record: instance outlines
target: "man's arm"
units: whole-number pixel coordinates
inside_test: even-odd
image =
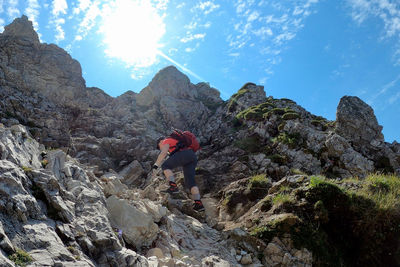
[[[160,149],[161,151],[154,165],[153,165],[153,169],[154,168],[156,168],[160,167],[162,162],[168,154],[169,146],[169,144],[166,144],[162,145]],[[154,167],[154,166],[158,166],[156,167]]]

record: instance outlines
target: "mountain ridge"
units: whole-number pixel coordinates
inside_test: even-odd
[[[343,96],[339,102],[335,122],[312,114],[290,99],[276,99],[266,94],[263,86],[248,82],[226,101],[222,100],[218,91],[205,83],[192,84],[187,76],[172,65],[160,70],[148,85],[138,93],[129,91],[115,98],[96,87],[86,87],[80,64],[61,48],[37,42],[31,22],[24,16],[6,27],[7,32],[0,35],[0,175],[3,187],[0,191],[1,228],[0,263],[6,266],[14,266],[6,256],[14,255],[18,246],[29,252],[35,260],[30,266],[50,265],[69,266],[146,266],[155,265],[182,266],[204,265],[226,266],[245,265],[262,266],[322,266],[325,259],[334,262],[333,256],[351,266],[361,266],[369,261],[367,255],[376,251],[375,262],[383,261],[389,265],[395,263],[399,248],[394,237],[399,229],[379,220],[386,216],[394,226],[397,222],[396,208],[381,211],[364,196],[351,195],[347,190],[390,193],[392,189],[391,174],[400,175],[400,144],[385,142],[372,108],[356,96]],[[196,181],[200,188],[207,211],[204,218],[188,209],[189,198],[184,193],[181,201],[160,194],[165,183],[162,176],[151,174],[151,167],[158,154],[153,142],[160,136],[168,134],[172,127],[191,130],[198,136],[202,146],[196,171]],[[353,256],[347,256],[350,250],[336,241],[337,235],[362,249]],[[376,221],[369,221],[357,204],[361,203],[380,216]],[[381,173],[390,177],[372,182],[371,173]],[[341,216],[349,219],[350,227],[340,220]],[[182,183],[182,172],[177,172],[177,182]],[[363,243],[360,236],[376,241]],[[352,222],[371,222],[362,227]],[[374,232],[381,227],[383,238]],[[388,244],[387,248],[378,251],[378,246]],[[118,214],[126,219],[118,221]],[[323,244],[320,251],[315,244]],[[375,231],[364,232],[369,227]]]

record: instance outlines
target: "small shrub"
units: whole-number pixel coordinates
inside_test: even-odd
[[[270,116],[274,114],[278,115],[282,115],[286,113],[285,109],[281,108],[274,108],[272,109],[266,113],[264,114],[264,118],[267,119],[270,117],[272,117]]]
[[[17,249],[15,253],[9,256],[9,259],[14,262],[17,266],[25,266],[31,262],[33,261],[33,259],[28,253],[21,249]]]
[[[31,168],[27,166],[22,166],[23,171],[28,174],[28,173],[32,172],[32,168]]]
[[[259,174],[261,175],[257,175],[250,178],[248,183],[248,187],[249,189],[260,188],[268,188],[270,184],[269,180],[266,175],[267,174]]]
[[[41,162],[42,167],[45,168],[46,168],[46,167],[48,164],[49,163],[47,159],[43,159]]]
[[[272,199],[274,205],[279,204],[283,204],[292,202],[292,200],[290,196],[290,195],[282,193],[280,193],[276,195],[273,199],[273,201]]]
[[[273,143],[277,143],[279,142],[285,144],[289,146],[289,148],[293,149],[297,147],[299,147],[302,142],[301,136],[299,133],[289,134],[285,132],[281,132],[277,137],[273,138]]]
[[[285,120],[293,120],[298,118],[301,116],[298,113],[294,112],[288,112],[284,114],[283,113],[282,119]]]

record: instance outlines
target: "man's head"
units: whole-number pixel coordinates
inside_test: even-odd
[[[160,150],[160,146],[161,142],[162,141],[166,138],[164,137],[159,137],[157,140],[156,144],[156,148],[159,150]]]

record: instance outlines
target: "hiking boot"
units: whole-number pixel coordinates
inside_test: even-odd
[[[194,204],[193,205],[193,209],[196,211],[200,212],[205,210],[205,209],[201,201],[202,200],[195,200]]]
[[[179,193],[179,190],[176,183],[170,181],[169,183],[170,187],[164,192],[166,192],[170,194],[175,194]]]

